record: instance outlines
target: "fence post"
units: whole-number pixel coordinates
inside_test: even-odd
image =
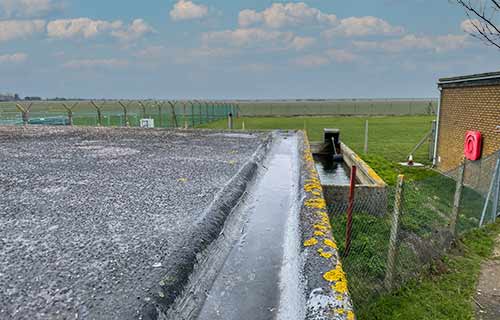
[[[384,281],[385,288],[388,290],[391,290],[393,284],[394,270],[398,244],[397,243],[397,239],[399,231],[399,219],[401,212],[402,201],[404,180],[404,175],[399,175],[397,181],[395,199],[393,215],[391,221],[391,226],[390,241],[388,250],[387,265],[386,273]]]
[[[70,107],[64,103],[62,103],[63,106],[66,110],[68,114],[68,121],[70,126],[72,126],[74,125],[73,118],[73,110],[78,104],[78,102],[76,102]]]
[[[121,106],[123,110],[124,122],[126,127],[129,127],[128,115],[128,111],[127,109],[130,104],[129,102],[127,105],[124,104],[120,101],[118,101],[119,105]]]
[[[355,185],[357,170],[357,166],[352,166],[351,168],[350,185],[349,200],[347,212],[346,233],[345,248],[343,256],[345,258],[347,258],[350,252],[351,247],[352,235],[352,217],[354,206],[355,189]]]
[[[233,117],[232,113],[229,113],[228,116],[228,129],[231,129],[232,131],[233,127]]]
[[[432,121],[431,130],[431,135],[429,147],[429,161],[432,161],[434,158],[434,150],[436,135],[437,121],[435,120]]]
[[[176,102],[174,101],[167,101],[171,108],[172,118],[173,122],[173,126],[176,128],[178,128],[178,124],[177,117],[175,112],[175,108]],[[184,105],[184,109],[185,111],[185,107]]]
[[[496,181],[496,186],[494,195],[493,199],[492,216],[492,221],[495,222],[498,216],[498,207],[500,195],[500,167],[498,170],[497,168]]]
[[[497,159],[491,182],[487,196],[485,202],[482,212],[480,221],[479,226],[479,227],[483,227],[484,220],[488,206],[490,198],[494,188],[496,180],[499,178],[500,172],[500,150],[497,154]]]
[[[183,108],[183,117],[184,129],[187,129],[188,127],[188,123],[186,117],[186,103],[184,102],[182,102]]]
[[[22,115],[23,125],[26,126],[29,124],[29,114],[33,104],[34,103],[30,103],[29,105],[25,107],[20,104],[16,104],[17,109],[22,113]]]
[[[450,225],[450,230],[452,233],[455,238],[457,234],[457,224],[459,217],[459,212],[461,196],[462,195],[464,175],[466,163],[464,159],[461,165],[459,168],[459,170],[456,184],[456,188],[455,192],[451,218]]]
[[[159,101],[156,103],[158,110],[158,120],[159,120],[158,124],[159,128],[163,128],[162,110],[162,107],[164,103],[163,101]]]
[[[206,123],[209,123],[211,121],[209,115],[209,106],[206,102],[205,104],[206,118]],[[202,102],[199,103],[202,104]]]
[[[95,108],[97,110],[97,114],[98,126],[102,126],[102,117],[101,108],[98,106],[97,105],[94,101],[91,101],[91,103]]]
[[[196,127],[195,126],[194,110],[194,103],[190,101],[189,102],[191,105],[191,116],[192,128]]]
[[[369,129],[369,122],[367,119],[365,122],[365,136],[364,149],[364,153],[365,155],[368,154],[368,145]]]

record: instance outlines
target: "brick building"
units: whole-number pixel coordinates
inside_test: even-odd
[[[445,172],[450,172],[459,166],[463,158],[465,137],[466,131],[471,130],[476,130],[481,132],[483,136],[482,161],[477,162],[478,167],[484,166],[491,167],[491,160],[486,165],[486,160],[494,158],[493,154],[500,149],[500,72],[440,79],[438,85],[441,92],[438,120],[438,131],[434,159],[434,163],[438,170]],[[477,177],[477,174],[469,172],[465,177],[473,175]]]

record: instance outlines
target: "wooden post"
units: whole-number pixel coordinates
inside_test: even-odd
[[[93,101],[91,101],[91,103],[95,108],[97,111],[97,123],[98,121],[97,125],[99,126],[102,126],[102,117],[101,108]]]
[[[369,129],[369,122],[367,119],[365,122],[365,136],[364,149],[364,153],[365,155],[368,154],[368,145]]]
[[[386,289],[391,290],[393,284],[394,270],[398,244],[397,239],[399,231],[399,219],[401,212],[403,190],[404,180],[404,175],[399,175],[398,178],[396,189],[394,208],[393,215],[391,221],[391,226],[390,241],[388,250],[387,265],[385,278],[384,283]]]
[[[461,196],[462,195],[464,175],[466,162],[462,160],[462,163],[459,169],[456,185],[456,189],[455,192],[453,205],[451,218],[450,225],[450,230],[455,237],[456,237],[457,233],[457,225],[459,217],[459,212]]]
[[[357,168],[356,166],[352,166],[351,169],[350,184],[349,201],[347,211],[346,233],[345,248],[343,255],[344,258],[347,258],[350,252],[351,247],[352,235],[352,217],[354,206],[354,202],[356,182]]]

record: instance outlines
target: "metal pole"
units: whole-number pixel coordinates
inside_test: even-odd
[[[392,287],[394,274],[395,262],[397,250],[397,238],[399,230],[399,218],[401,213],[402,199],[404,179],[404,175],[399,175],[397,183],[394,208],[391,224],[390,242],[388,251],[387,266],[384,284],[387,290],[390,290]]]
[[[499,172],[500,166],[500,152],[498,152],[497,159],[490,186],[485,202],[481,216],[479,227],[483,227],[484,220],[489,202],[492,193],[494,188],[496,179],[498,179]]]
[[[130,103],[126,105],[124,104],[120,101],[118,101],[118,104],[122,107],[123,111],[124,121],[125,126],[128,127],[129,125],[128,116],[128,112],[127,108],[130,104]]]
[[[191,105],[191,112],[192,128],[196,127],[195,126],[194,111],[194,103],[191,102],[191,101],[189,102]]]
[[[492,216],[492,220],[494,223],[499,215],[498,207],[500,195],[500,171],[497,171],[496,180],[496,187],[493,200]]]
[[[456,237],[457,233],[457,224],[459,217],[459,213],[460,203],[463,187],[464,174],[466,162],[464,161],[463,160],[462,164],[459,169],[456,186],[456,189],[454,197],[454,201],[452,210],[452,214],[450,224],[450,230],[455,237]]]
[[[232,113],[229,113],[228,116],[228,129],[232,130],[233,128],[233,117]]]
[[[345,250],[343,256],[344,258],[348,257],[351,248],[352,234],[352,216],[354,207],[355,187],[357,168],[356,166],[352,166],[351,170],[350,183],[349,201],[348,205],[347,214],[346,233]]]
[[[364,153],[365,155],[368,154],[368,144],[369,128],[369,122],[367,119],[365,122],[365,138],[364,149]]]
[[[186,117],[186,105],[183,101],[182,105],[183,103],[183,115],[184,129],[187,129],[188,127],[188,123]]]
[[[102,117],[101,108],[98,106],[97,105],[94,101],[91,101],[91,104],[94,106],[97,111],[97,119],[98,123],[97,124],[98,126],[102,126]]]
[[[434,157],[434,144],[436,136],[437,121],[435,120],[432,121],[431,130],[431,137],[429,145],[429,161],[432,161]]]

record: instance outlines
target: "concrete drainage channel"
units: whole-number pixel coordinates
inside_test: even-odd
[[[0,170],[0,235],[0,319],[7,319],[237,319],[353,319],[354,315],[343,270],[332,234],[323,193],[308,141],[303,132],[224,132],[197,130],[161,130],[30,127],[0,127],[0,155],[3,164]]]
[[[238,198],[237,204],[230,211],[217,238],[197,255],[197,262],[182,289],[171,304],[163,304],[160,298],[155,312],[143,314],[144,318],[175,319],[235,319],[248,320],[284,319],[291,320],[314,319],[355,319],[347,287],[347,281],[338,255],[336,243],[331,235],[331,226],[327,214],[318,175],[315,169],[308,141],[302,132],[274,132],[271,141],[265,148],[269,150],[264,158],[258,157],[258,168],[242,194],[232,194]],[[163,298],[169,292],[164,292],[159,294]]]

